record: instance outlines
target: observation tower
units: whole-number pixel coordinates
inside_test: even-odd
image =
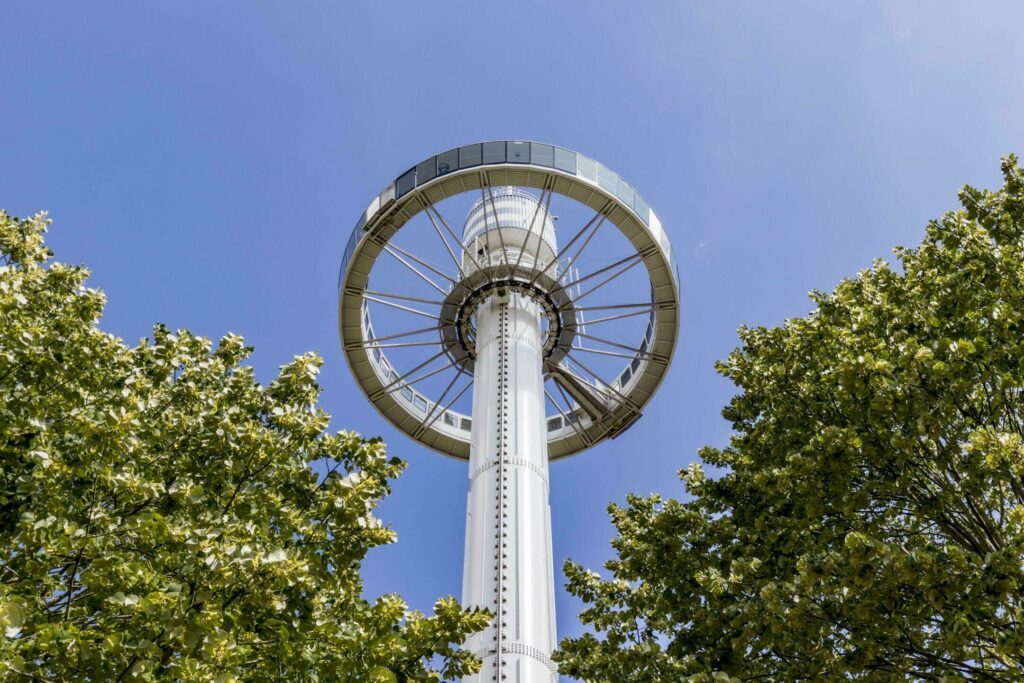
[[[339,280],[339,327],[345,357],[364,394],[385,418],[414,439],[446,456],[469,461],[462,604],[486,608],[496,616],[490,627],[465,644],[484,660],[482,672],[464,679],[476,683],[557,681],[557,669],[550,657],[556,643],[548,463],[580,452],[631,427],[659,386],[671,361],[678,331],[678,275],[668,237],[642,196],[620,176],[590,158],[560,147],[525,141],[492,141],[455,148],[421,162],[387,185],[359,219],[345,249]],[[639,454],[620,454],[623,469]]]

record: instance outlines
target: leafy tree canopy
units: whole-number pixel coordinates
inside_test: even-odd
[[[187,681],[435,681],[478,669],[478,662],[456,644],[488,623],[487,613],[462,610],[452,598],[437,601],[433,617],[409,611],[396,595],[369,603],[361,598],[360,563],[367,550],[395,539],[372,513],[404,465],[386,456],[383,444],[345,432],[325,434],[329,416],[317,406],[319,357],[296,356],[269,385],[261,387],[244,361],[250,352],[239,336],[227,335],[214,347],[207,339],[157,326],[152,337],[131,348],[96,326],[105,302],[101,293],[84,287],[85,269],[53,262],[42,238],[48,222],[44,215],[21,221],[0,212],[0,631],[0,680]],[[319,478],[309,466],[316,460],[329,463],[329,475]]]
[[[920,247],[896,250],[898,269],[880,261],[827,294],[813,292],[814,312],[775,328],[741,329],[742,345],[717,367],[741,391],[722,412],[735,431],[728,448],[701,450],[703,462],[726,471],[719,479],[708,478],[697,463],[682,473],[689,500],[631,496],[626,506],[609,508],[617,533],[608,579],[568,562],[569,590],[588,604],[581,618],[594,632],[562,642],[561,671],[590,681],[747,680],[1024,680],[1024,364],[1024,175],[1012,156],[1003,163],[1004,187],[993,193],[966,187],[959,196],[964,208],[930,224]]]

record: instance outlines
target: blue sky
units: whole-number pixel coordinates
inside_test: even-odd
[[[410,466],[380,512],[399,532],[399,544],[373,552],[365,564],[367,594],[398,591],[419,609],[461,589],[466,466],[429,452],[390,428],[369,406],[349,376],[337,340],[334,287],[342,247],[358,215],[384,184],[420,159],[470,141],[513,138],[553,142],[596,158],[629,179],[658,213],[673,241],[683,282],[681,340],[673,367],[641,422],[620,438],[552,467],[555,558],[571,557],[596,568],[610,553],[606,505],[630,492],[681,495],[675,472],[693,460],[700,445],[725,443],[729,431],[718,412],[734,391],[711,367],[734,346],[739,325],[772,325],[809,310],[808,290],[828,289],[896,246],[919,242],[927,221],[954,207],[961,184],[997,185],[999,155],[1024,151],[1024,5],[1017,3],[621,3],[601,2],[435,3],[5,3],[0,8],[4,36],[0,59],[0,206],[21,215],[47,208],[55,221],[50,240],[60,260],[87,263],[110,299],[103,327],[133,342],[159,321],[215,338],[230,329],[258,348],[252,360],[263,380],[294,354],[313,349],[325,357],[323,406],[334,415],[333,425],[383,437]],[[559,633],[577,634],[576,603],[559,591]]]

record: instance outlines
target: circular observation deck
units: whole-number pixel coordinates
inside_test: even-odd
[[[548,452],[551,460],[578,453],[605,439],[617,436],[634,423],[665,377],[678,336],[679,289],[677,269],[667,234],[641,195],[610,169],[576,152],[545,144],[520,141],[495,141],[463,146],[432,157],[403,173],[374,198],[357,223],[346,245],[339,277],[339,328],[345,357],[360,388],[385,418],[416,440],[445,455],[468,460],[471,418],[455,406],[472,386],[474,336],[473,309],[491,293],[509,291],[529,296],[541,304],[545,323],[545,403]],[[382,291],[393,278],[373,275],[383,254],[414,274],[427,293]],[[619,251],[587,268],[583,253],[610,239],[608,227],[617,228]],[[476,198],[463,229],[444,215],[445,204],[461,197]],[[378,319],[396,314],[413,320],[415,329],[378,333]],[[581,217],[555,242],[555,210],[562,214],[558,229],[566,230],[566,218]],[[400,247],[397,238],[410,233],[417,246]],[[426,255],[425,239],[430,239],[437,253]],[[406,358],[401,355],[415,351],[422,355]]]

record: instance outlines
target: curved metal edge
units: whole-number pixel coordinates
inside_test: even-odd
[[[426,190],[453,175],[461,176],[481,167],[491,170],[536,170],[584,183],[635,217],[639,224],[645,227],[663,260],[672,285],[671,306],[659,310],[672,314],[670,320],[658,320],[658,328],[665,324],[672,326],[663,371],[658,374],[656,383],[644,390],[645,396],[639,404],[641,408],[651,400],[663,382],[674,357],[679,328],[678,312],[680,296],[678,269],[668,237],[656,215],[639,194],[608,168],[581,154],[558,147],[525,141],[496,141],[464,146],[432,157],[401,175],[378,195],[359,219],[346,245],[339,274],[338,322],[343,354],[362,391],[369,398],[370,393],[362,383],[345,342],[343,322],[345,291],[343,285],[348,281],[352,259],[361,246],[371,227],[403,197],[416,190]],[[443,455],[462,460],[469,458],[469,439],[458,439],[431,429],[432,441],[426,441],[404,425],[414,418],[409,413],[406,420],[399,420],[387,414],[375,400],[369,400],[379,414],[390,423],[420,443]],[[587,443],[574,431],[548,442],[550,460],[554,461],[584,452],[607,438],[615,438],[635,422],[639,414],[613,434],[610,429],[598,430]],[[479,161],[438,173],[444,159],[446,164],[470,150],[468,157],[472,163],[474,147],[480,150]],[[531,163],[530,158],[537,147],[552,149],[552,159],[560,159],[562,166]],[[588,420],[580,423],[582,432],[587,433],[595,424]],[[504,146],[505,157],[499,160],[495,146]],[[648,373],[638,373],[633,381],[646,377]],[[516,160],[508,160],[513,153],[519,155]],[[646,210],[646,220],[637,209]],[[491,150],[490,161],[487,155],[488,145]],[[620,182],[626,187],[619,193]],[[632,198],[632,203],[626,204],[626,198]]]

